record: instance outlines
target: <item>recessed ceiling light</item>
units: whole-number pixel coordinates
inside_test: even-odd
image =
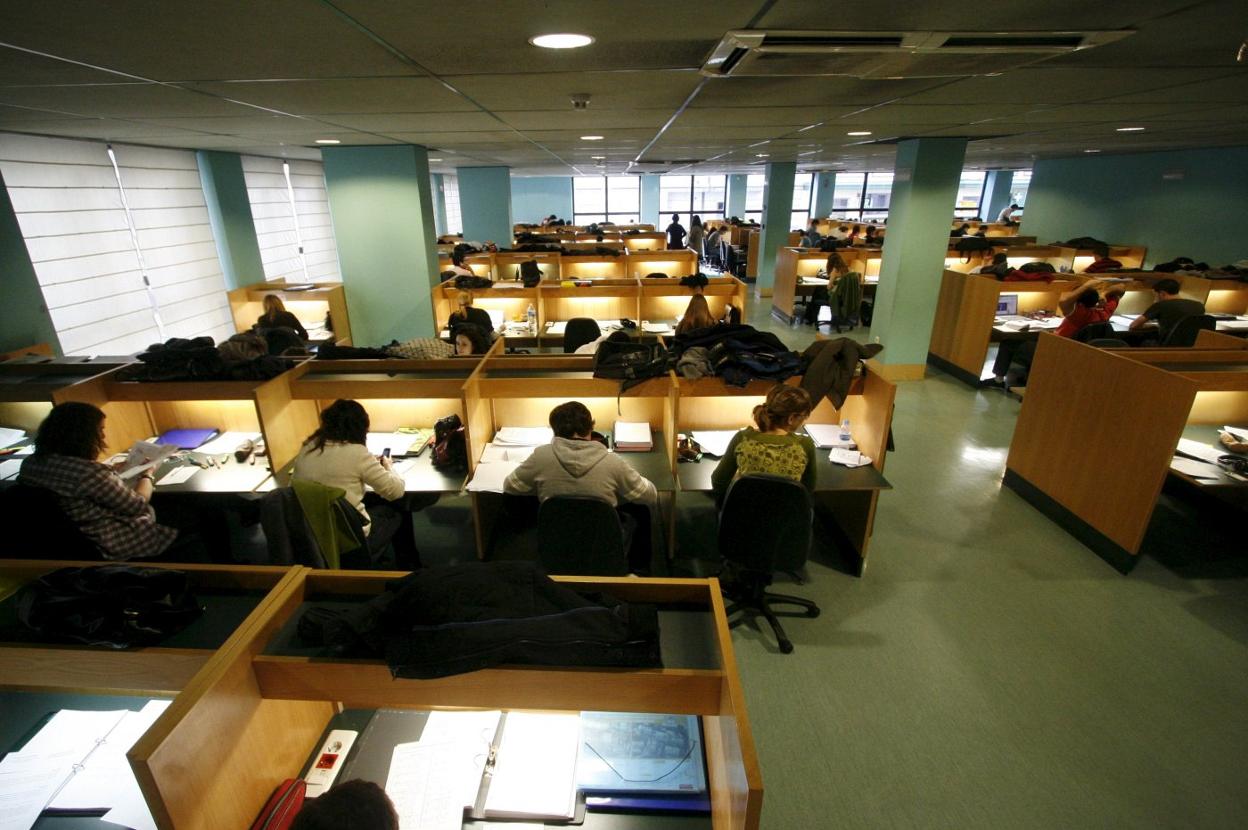
[[[766,153],[756,153],[755,156],[759,158],[765,158],[770,156],[770,154]]]
[[[1140,126],[1132,126],[1130,127],[1125,127],[1117,128],[1116,131],[1121,132],[1134,132],[1143,131],[1147,128]]]
[[[852,131],[847,133],[848,136],[852,136],[856,137],[861,136],[867,136],[872,135],[872,131]]]
[[[603,160],[607,157],[600,155],[592,155],[590,158],[594,160]]]
[[[429,158],[428,161],[431,162],[440,162],[444,160],[441,158]]]
[[[1102,151],[1099,149],[1085,149],[1084,152],[1087,153],[1092,154],[1099,153]]]
[[[595,38],[587,35],[574,33],[553,33],[535,36],[529,39],[530,43],[539,47],[553,49],[568,49],[584,47],[593,43]]]
[[[335,145],[340,144],[340,140],[336,139],[316,139],[315,143],[322,145]]]
[[[579,138],[584,141],[596,141],[603,140],[604,137],[600,135],[584,135]]]

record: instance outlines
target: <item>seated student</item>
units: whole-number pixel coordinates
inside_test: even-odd
[[[1107,246],[1098,246],[1094,249],[1095,261],[1086,268],[1084,273],[1097,273],[1119,269],[1123,267],[1120,261],[1113,259],[1109,256],[1109,250]]]
[[[808,227],[799,243],[801,247],[807,247],[811,248],[818,247],[822,237],[818,230],[818,220],[812,218],[809,223]]]
[[[821,287],[817,287],[807,303],[804,318],[804,322],[808,325],[813,325],[817,323],[820,309],[831,302],[831,296],[835,288],[836,282],[843,277],[852,276],[856,277],[861,281],[862,277],[859,272],[851,271],[841,256],[834,252],[829,255],[826,265],[828,280],[825,292]]]
[[[877,228],[873,225],[868,225],[865,230],[865,233],[862,242],[863,245],[868,246],[872,246],[882,244],[882,235],[877,236]]]
[[[1012,225],[1019,223],[1013,217],[1016,212],[1022,209],[1020,205],[1013,203],[1001,210],[997,222]]]
[[[489,349],[490,343],[488,334],[475,324],[465,323],[454,328],[455,356],[458,357],[484,354]]]
[[[1091,280],[1059,296],[1059,307],[1065,317],[1055,333],[1059,336],[1071,338],[1087,325],[1107,321],[1113,315],[1124,292],[1115,284]],[[1029,369],[1034,357],[1037,345],[1036,340],[1020,340],[1014,339],[1001,342],[993,366],[994,384],[1004,385],[1005,377],[1014,363]]]
[[[712,475],[712,487],[717,503],[721,505],[732,481],[739,476],[753,474],[772,474],[799,481],[810,491],[816,482],[816,457],[814,443],[809,436],[797,433],[814,408],[809,394],[801,387],[778,384],[769,391],[763,404],[755,407],[753,413],[756,427],[747,427],[736,433]]]
[[[472,305],[474,298],[471,292],[462,289],[456,293],[456,310],[451,313],[448,320],[448,327],[453,331],[461,324],[472,324],[484,332],[491,332],[494,328],[492,320],[487,312]]]
[[[463,243],[455,245],[451,253],[452,266],[447,271],[458,276],[474,276],[474,272],[466,266],[465,261],[467,255],[473,252],[472,246]]]
[[[320,413],[320,426],[303,444],[294,463],[293,477],[344,490],[346,500],[357,510],[364,521],[370,556],[375,561],[388,543],[393,542],[397,564],[403,567],[419,567],[419,558],[413,537],[410,507],[404,502],[405,486],[403,477],[393,471],[391,458],[374,456],[368,449],[366,443],[370,420],[365,408],[355,400],[340,400],[335,401]],[[366,498],[365,485],[373,488]]]
[[[399,830],[400,825],[399,818],[393,804],[383,788],[373,782],[354,778],[337,784],[315,799],[306,799],[291,825],[289,830]]]
[[[305,341],[308,337],[307,331],[295,315],[286,310],[280,297],[270,294],[263,298],[263,313],[255,325],[259,328],[291,328]]]
[[[999,280],[1003,280],[1011,269],[1008,263],[1008,258],[1006,253],[1003,252],[994,254],[991,264],[983,266],[976,270],[977,274],[993,275]]]
[[[970,229],[970,224],[964,222],[957,228],[952,230],[950,234],[951,237],[963,237],[967,235]]]
[[[848,240],[850,233],[850,229],[848,225],[840,225],[829,235],[834,239],[839,241]]]
[[[1130,330],[1135,331],[1155,322],[1159,328],[1159,339],[1163,342],[1167,339],[1177,324],[1186,317],[1206,314],[1205,305],[1199,301],[1180,297],[1181,286],[1177,280],[1166,278],[1155,283],[1153,288],[1155,302],[1131,323]]]
[[[154,477],[151,472],[142,473],[131,483],[125,482],[108,466],[97,460],[104,450],[104,412],[91,404],[75,402],[57,404],[40,425],[33,454],[24,460],[17,479],[19,483],[51,491],[68,520],[101,549],[103,557],[111,560],[150,559],[168,551],[180,533],[173,528],[160,525],[149,502],[152,497]]]
[[[979,238],[986,238],[987,234],[987,224],[980,224],[972,236]]]
[[[715,325],[716,321],[710,310],[705,296],[701,294],[695,294],[691,299],[682,318],[678,323],[675,329],[675,334],[679,335],[699,329],[708,328]]]

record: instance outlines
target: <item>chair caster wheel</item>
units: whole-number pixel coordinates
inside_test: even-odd
[[[821,611],[822,610],[818,608],[808,609],[806,616],[809,618],[816,618],[820,616]]]
[[[793,645],[790,641],[786,640],[780,640],[779,643],[779,648],[782,653],[787,654],[792,653],[794,649]]]

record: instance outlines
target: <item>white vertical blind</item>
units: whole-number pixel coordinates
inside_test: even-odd
[[[446,234],[462,234],[463,227],[457,176],[453,175],[443,175],[443,183],[446,213]]]
[[[104,143],[0,134],[0,166],[30,255],[63,350],[68,354],[124,354],[138,351],[160,339],[153,304],[154,297],[169,336],[228,336],[232,329],[224,285],[192,153],[115,145],[123,185],[126,189],[137,229],[132,237],[115,174]],[[143,251],[153,290],[149,298],[135,241],[136,236]]]
[[[243,155],[242,164],[266,280],[284,279],[292,282],[313,281],[340,281],[341,277],[326,191],[322,164],[314,161],[289,161],[289,181],[281,159]]]

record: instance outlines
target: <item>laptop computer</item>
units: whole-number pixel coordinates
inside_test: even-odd
[[[1018,313],[1018,294],[1003,294],[999,296],[996,312],[996,316],[1016,316]]]

